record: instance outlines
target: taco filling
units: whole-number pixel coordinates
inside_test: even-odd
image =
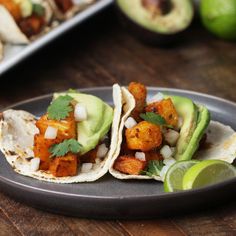
[[[165,171],[165,166],[169,166],[177,161],[184,160],[190,160],[198,148],[210,120],[210,112],[203,106],[194,104],[190,99],[182,97],[165,95],[161,93],[157,94],[147,102],[147,89],[143,84],[132,82],[128,87],[128,91],[123,87],[124,94],[131,94],[133,98],[126,99],[129,109],[124,112],[120,127],[121,143],[118,156],[112,164],[110,171],[115,177],[126,178],[131,178],[136,176],[145,177],[158,177],[162,176],[162,171]]]
[[[94,181],[104,175],[108,170],[110,160],[115,151],[117,142],[117,136],[121,112],[121,92],[119,92],[119,88],[114,85],[113,92],[116,98],[114,109],[109,105],[93,95],[85,94],[72,91],[65,93],[54,94],[54,97],[45,114],[36,119],[33,115],[25,111],[11,110],[4,111],[0,120],[0,147],[7,160],[14,170],[21,174],[43,180],[62,183],[68,183],[90,181]]]
[[[15,22],[23,34],[25,35],[29,38],[40,33],[47,24],[50,16],[48,14],[49,9],[48,6],[47,2],[46,2],[39,0],[0,0],[0,5],[1,5],[8,11],[11,16],[15,21]]]

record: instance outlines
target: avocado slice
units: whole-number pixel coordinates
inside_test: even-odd
[[[56,98],[59,96],[62,96],[66,94],[72,97],[77,102],[85,107],[87,111],[88,119],[77,123],[78,136],[77,139],[82,146],[80,153],[81,155],[95,148],[99,142],[109,131],[112,123],[113,117],[113,109],[107,104],[99,98],[92,95],[82,93],[72,92],[66,93],[55,93],[53,97]]]
[[[117,0],[116,4],[118,8],[128,21],[128,25],[132,24],[138,26],[136,27],[131,27],[131,32],[138,33],[142,40],[146,37],[148,41],[157,41],[161,43],[167,43],[172,36],[178,34],[186,29],[191,23],[194,15],[194,11],[192,1],[188,0]],[[139,32],[137,28],[138,27],[143,30]]]
[[[194,131],[187,147],[184,152],[180,155],[176,155],[175,159],[176,158],[178,160],[190,160],[193,156],[194,154],[197,150],[202,137],[203,136],[205,131],[209,124],[210,120],[210,113],[206,107],[201,105],[199,105],[197,106],[198,112],[197,125],[195,130]],[[181,143],[177,143],[177,145],[181,145]]]
[[[176,146],[176,150],[175,159],[179,161],[182,160],[190,160],[198,148],[199,147],[199,143],[210,121],[210,114],[208,110],[205,106],[199,105],[195,105],[191,99],[185,97],[177,96],[164,96],[171,98],[177,111],[179,116],[183,118],[183,124],[180,131],[180,136]]]

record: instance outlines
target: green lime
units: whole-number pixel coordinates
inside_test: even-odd
[[[232,165],[224,161],[218,160],[206,160],[201,162],[200,162],[189,169],[188,169],[183,178],[183,189],[185,190],[198,188],[206,186],[217,183],[236,177],[236,168]]]
[[[200,162],[195,160],[194,160],[191,160],[187,161],[179,161],[172,165],[167,172],[165,177],[164,186],[164,191],[167,192],[171,192],[181,190],[183,190],[182,185],[183,176],[189,168],[198,163]]]
[[[236,38],[236,0],[201,0],[200,7],[200,13],[204,26],[211,32],[221,38],[231,40],[235,40]]]

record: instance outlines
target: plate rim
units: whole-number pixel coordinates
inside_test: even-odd
[[[174,92],[181,93],[182,93],[199,96],[212,99],[215,100],[229,104],[236,107],[236,100],[235,102],[225,98],[218,96],[201,92],[196,91],[192,90],[183,89],[167,87],[146,86],[147,90],[152,89],[150,90],[155,90],[160,89],[161,92],[169,90]],[[49,93],[48,93],[31,98],[25,99],[15,103],[9,105],[4,108],[2,108],[1,107],[0,112],[4,110],[9,109],[16,106],[23,105],[27,103],[32,102],[36,100],[44,99],[48,97],[52,97],[53,93],[58,93],[65,92],[68,90],[61,90]],[[111,90],[112,88],[112,86],[96,86],[91,88],[87,87],[79,89],[77,88],[75,89],[79,91],[80,92],[98,91],[107,90]],[[126,87],[128,86],[123,86]]]

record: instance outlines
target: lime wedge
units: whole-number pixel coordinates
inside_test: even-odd
[[[226,180],[236,177],[236,168],[232,165],[224,161],[218,160],[205,160],[191,167],[185,174],[183,178],[183,189],[185,190],[198,188],[225,181]]]
[[[200,162],[195,160],[190,160],[188,161],[179,161],[172,165],[167,172],[165,177],[164,186],[164,191],[167,192],[172,192],[176,191],[183,190],[182,183],[183,177],[187,170],[194,165]]]

